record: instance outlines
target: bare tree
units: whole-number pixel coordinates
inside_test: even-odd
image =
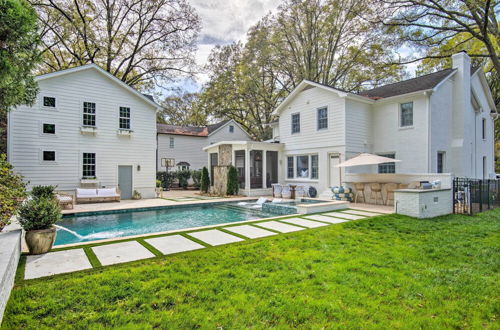
[[[405,40],[419,46],[428,47],[438,46],[451,39],[461,35],[463,42],[456,45],[458,47],[472,40],[477,40],[484,44],[484,52],[470,52],[468,56],[479,58],[490,58],[496,71],[500,73],[500,61],[498,55],[499,46],[498,41],[500,36],[497,15],[499,8],[497,0],[382,0],[386,5],[386,10],[392,12],[389,19],[382,18],[383,23],[387,26],[401,28],[402,35]],[[445,58],[451,54],[442,54],[440,55],[429,55],[403,62],[408,63],[419,61],[424,58]],[[451,53],[456,49],[450,49]]]
[[[44,65],[41,69],[44,73],[89,63],[97,64],[131,86],[143,86],[154,82],[158,84],[176,77],[192,73],[194,64],[195,41],[200,28],[199,18],[192,7],[184,0],[32,0],[31,2],[37,11],[42,27],[41,33],[43,44]]]

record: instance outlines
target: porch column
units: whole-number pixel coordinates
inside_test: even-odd
[[[262,187],[263,189],[267,188],[267,152],[266,150],[262,150],[263,158],[263,166],[262,170],[263,172]]]
[[[248,191],[250,190],[250,153],[248,147],[249,146],[245,146],[245,165],[244,169],[245,173],[245,190]]]

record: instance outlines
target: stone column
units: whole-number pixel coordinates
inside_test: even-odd
[[[245,190],[249,191],[250,189],[250,153],[248,147],[249,146],[246,146],[245,153]]]
[[[232,145],[229,144],[219,145],[218,156],[218,165],[214,169],[214,181],[213,192],[218,195],[222,196],[226,195],[227,189],[227,185],[228,173],[229,169],[232,164]]]

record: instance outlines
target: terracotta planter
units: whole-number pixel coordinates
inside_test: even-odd
[[[56,227],[52,227],[48,229],[36,230],[27,231],[25,237],[25,238],[30,254],[34,255],[46,253],[51,250],[56,237]]]

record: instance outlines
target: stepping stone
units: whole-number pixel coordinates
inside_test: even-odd
[[[289,218],[291,219],[286,219],[280,220],[280,221],[309,228],[315,228],[329,225],[324,223],[308,220],[307,220],[300,218]]]
[[[148,239],[144,240],[162,253],[166,255],[181,252],[195,250],[204,248],[204,246],[193,241],[180,235],[174,235],[168,236]]]
[[[130,241],[121,243],[111,244],[94,247],[92,249],[101,264],[105,266],[115,264],[150,258],[155,257],[156,256],[137,241]]]
[[[264,237],[274,235],[276,235],[276,233],[267,230],[252,226],[248,225],[239,225],[241,226],[225,227],[224,229],[238,234],[247,237],[251,239]]]
[[[240,238],[218,230],[214,229],[213,230],[209,230],[190,233],[188,235],[200,240],[210,245],[214,246],[232,243],[242,241],[245,239]]]
[[[308,219],[316,220],[334,224],[339,223],[346,222],[350,220],[345,219],[330,217],[331,216],[317,215],[312,215],[305,217]]]
[[[92,268],[92,267],[83,249],[74,249],[55,252],[51,252],[41,255],[28,256],[26,262],[24,279],[31,279],[59,274],[72,272]]]
[[[347,213],[351,214],[367,216],[371,217],[372,216],[377,216],[382,214],[370,212],[358,210],[347,209],[349,210],[341,211],[341,213]]]
[[[363,216],[350,214],[339,212],[329,212],[331,213],[327,213],[323,214],[326,215],[339,218],[343,218],[351,220],[355,220],[364,219],[365,217]]]
[[[283,233],[285,233],[297,231],[305,229],[305,228],[294,226],[287,224],[282,223],[275,221],[266,221],[268,222],[257,223],[254,225],[277,231]]]

